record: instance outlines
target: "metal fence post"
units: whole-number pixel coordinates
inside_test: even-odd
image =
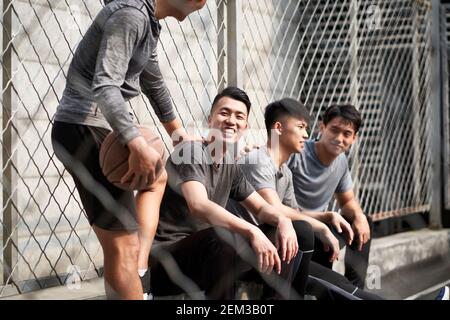
[[[3,281],[5,285],[12,281],[12,269],[17,261],[17,253],[16,246],[18,238],[17,231],[14,231],[17,221],[17,215],[15,206],[17,195],[14,190],[17,185],[17,181],[15,177],[13,152],[14,148],[13,120],[12,87],[12,0],[3,0],[3,37],[2,86],[2,108],[2,165],[3,217]]]
[[[441,36],[440,40],[441,42],[441,56],[442,84],[441,88],[442,92],[441,99],[442,97],[443,133],[444,138],[443,145],[443,177],[444,187],[443,185],[444,195],[444,203],[445,209],[450,210],[450,185],[449,187],[450,169],[450,127],[449,122],[450,118],[449,111],[450,111],[449,104],[449,72],[448,67],[449,51],[450,47],[447,38],[448,34],[446,21],[448,13],[450,13],[450,6],[447,4],[446,6],[442,5],[441,8],[440,32]]]
[[[359,29],[358,18],[358,4],[356,0],[352,0],[350,3],[350,27],[349,31],[351,36],[350,41],[350,47],[349,49],[351,58],[350,75],[351,78],[350,83],[350,88],[349,92],[351,104],[355,106],[361,112],[361,107],[358,96],[360,86],[358,78],[359,60],[358,51],[359,53],[359,44],[358,33]],[[353,157],[352,162],[352,169],[354,176],[354,189],[358,199],[361,199],[361,186],[359,177],[360,177],[361,162],[359,157],[359,153],[354,151],[359,150],[359,141],[358,139],[353,147],[352,145],[352,153]]]
[[[242,36],[243,38],[242,29],[242,0],[229,0],[227,4],[227,25],[228,29],[227,36],[227,63],[228,85],[230,85],[242,88],[243,84],[243,43]]]
[[[431,206],[430,213],[430,228],[441,228],[442,226],[442,177],[442,158],[443,156],[441,122],[442,118],[441,97],[441,76],[440,53],[440,28],[439,24],[440,18],[440,0],[432,0],[432,14],[431,43],[432,47],[431,54],[431,89],[430,109],[431,113],[430,117],[431,121],[430,125],[431,137],[432,167],[433,171],[432,184]]]
[[[225,0],[217,0],[217,28],[218,32],[217,39],[217,55],[218,87],[218,91],[222,91],[225,87],[227,81],[225,73],[226,65],[226,55],[225,32],[226,26],[225,19],[225,15],[226,5]]]
[[[417,8],[413,6],[412,33],[412,44],[411,48],[412,54],[412,73],[411,75],[412,91],[411,90],[413,109],[416,110],[420,110],[420,102],[419,98],[420,90],[419,78],[420,80],[419,52],[417,40],[419,36],[418,31],[419,26],[417,22],[419,18],[419,16]],[[420,168],[421,150],[420,146],[421,146],[420,140],[424,138],[419,135],[413,135],[413,163],[414,171],[412,172],[413,178],[413,202],[420,198],[421,182],[419,176],[421,171]],[[413,112],[412,117],[412,128],[420,128],[423,118],[423,113],[419,112]]]

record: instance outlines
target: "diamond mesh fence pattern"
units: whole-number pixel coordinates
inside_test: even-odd
[[[163,29],[158,50],[160,64],[176,110],[185,127],[197,134],[202,134],[209,107],[218,89],[230,84],[240,85],[248,92],[254,106],[249,120],[251,129],[264,129],[263,109],[268,102],[286,96],[296,97],[312,109],[312,136],[316,138],[320,112],[333,103],[354,103],[363,114],[364,122],[358,141],[350,151],[351,169],[358,196],[365,211],[376,219],[429,210],[431,191],[430,185],[429,118],[432,107],[429,102],[430,54],[430,1],[377,1],[217,0],[208,0],[207,6],[180,23],[171,18],[161,22]],[[2,178],[1,255],[0,266],[0,297],[65,283],[71,266],[79,266],[82,280],[99,276],[102,271],[102,251],[87,221],[73,181],[54,155],[50,141],[51,121],[63,91],[67,69],[77,44],[102,5],[101,0],[4,0],[2,6]],[[167,135],[160,125],[147,99],[143,96],[131,100],[130,105],[139,122],[155,128],[162,136],[169,151],[170,143]],[[230,63],[233,46],[228,36],[232,29],[237,31],[230,36],[239,38],[238,63]],[[248,138],[251,142],[264,143],[266,138],[260,131],[252,130]],[[240,18],[231,25],[234,16],[228,9],[237,2]],[[234,73],[241,77],[237,83],[230,79]]]
[[[100,275],[103,260],[102,251],[85,217],[82,206],[72,180],[54,154],[50,143],[51,121],[64,88],[66,73],[77,44],[102,5],[100,0],[69,1],[31,0],[14,0],[3,6],[3,49],[2,53],[3,97],[2,158],[3,162],[2,191],[3,214],[1,218],[2,252],[0,267],[3,277],[0,281],[0,296],[37,289],[64,283],[73,266],[79,266],[81,279],[87,279]],[[217,4],[210,0],[207,6],[181,24],[172,18],[162,22],[163,30],[158,54],[163,73],[172,96],[174,105],[185,126],[201,128],[196,119],[203,119],[218,87],[218,81],[223,81],[217,74],[217,37],[221,26],[217,24]],[[147,99],[141,96],[131,101],[130,105],[140,123],[153,127],[157,119]],[[160,126],[156,126],[168,145],[168,136]]]
[[[313,138],[318,136],[319,115],[331,104],[352,103],[361,111],[364,122],[358,141],[350,152],[351,169],[357,193],[364,210],[376,220],[428,210],[430,201],[430,179],[431,174],[428,126],[431,108],[429,104],[430,50],[430,2],[422,1],[267,1],[246,1],[244,7],[243,31],[244,37],[244,87],[258,107],[254,109],[253,126],[264,122],[261,108],[274,99],[291,96],[304,102],[311,109]]]

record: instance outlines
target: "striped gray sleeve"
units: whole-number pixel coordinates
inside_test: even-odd
[[[173,107],[168,89],[161,73],[158,61],[156,46],[155,46],[150,59],[140,77],[140,83],[142,91],[148,98],[159,120],[164,123],[174,120],[176,117]]]
[[[143,13],[136,9],[131,7],[119,9],[110,16],[103,27],[103,34],[98,53],[95,72],[92,84],[92,89],[95,99],[99,106],[102,113],[115,132],[118,133],[120,141],[125,144],[130,140],[139,135],[139,133],[133,121],[120,90],[121,86],[125,80],[129,62],[133,54],[135,44],[143,35],[145,31],[146,19]]]

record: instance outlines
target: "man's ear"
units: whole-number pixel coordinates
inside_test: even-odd
[[[319,129],[321,133],[325,128],[325,125],[322,120],[321,122],[320,120],[319,125]]]
[[[210,127],[211,121],[211,114],[209,114],[207,118],[207,122],[209,128]]]
[[[281,122],[277,121],[274,125],[272,130],[273,130],[279,135],[281,135],[283,130],[283,128]]]

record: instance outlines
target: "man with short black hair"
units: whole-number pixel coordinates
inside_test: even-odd
[[[298,205],[294,193],[294,189],[292,181],[292,174],[286,164],[291,155],[303,151],[304,143],[308,137],[307,131],[309,116],[305,106],[298,101],[290,98],[285,98],[271,103],[266,107],[264,116],[268,137],[267,145],[251,151],[238,161],[243,173],[255,189],[267,202],[275,207],[280,212],[294,221],[299,220],[307,221],[312,227],[319,242],[324,245],[327,251],[331,250],[329,257],[331,262],[339,256],[339,243],[326,224],[330,224],[350,238],[354,235],[350,225],[336,212],[324,212],[317,215],[320,221],[313,218],[298,209]],[[309,268],[307,293],[321,299],[349,299],[353,300],[366,299],[380,299],[380,297],[358,289],[343,276],[312,261]],[[230,200],[227,207],[236,214],[244,217],[257,224],[257,219],[234,201]]]
[[[312,217],[320,218],[321,213],[327,210],[329,203],[334,196],[337,200],[344,218],[351,224],[355,237],[354,242],[351,238],[343,237],[340,233],[335,233],[341,242],[341,246],[347,245],[345,261],[345,276],[360,289],[364,287],[368,264],[372,223],[370,218],[364,214],[354,194],[352,182],[345,153],[347,152],[355,141],[362,122],[361,115],[353,105],[336,105],[328,108],[323,115],[320,125],[320,141],[306,141],[304,150],[293,155],[288,161],[288,165],[292,172],[296,199],[300,208],[306,212],[310,212]],[[331,269],[332,265],[329,259],[329,254],[323,251],[319,240],[315,248],[313,260]]]
[[[310,225],[302,221],[292,221],[277,211],[262,198],[247,181],[235,161],[233,152],[239,139],[247,126],[247,119],[250,109],[250,102],[245,92],[237,88],[230,87],[223,90],[214,100],[208,121],[210,131],[205,142],[189,142],[178,145],[167,162],[168,182],[161,205],[160,218],[153,247],[151,251],[152,293],[156,295],[172,295],[187,291],[193,282],[199,289],[204,290],[207,297],[215,299],[235,299],[235,281],[244,273],[253,269],[259,271],[275,291],[266,298],[301,298],[304,293],[310,257],[298,254],[299,248],[303,253],[313,250],[313,233]],[[235,199],[261,220],[264,224],[259,227],[247,222],[231,213],[224,208],[229,198]],[[290,289],[294,276],[297,296]]]

